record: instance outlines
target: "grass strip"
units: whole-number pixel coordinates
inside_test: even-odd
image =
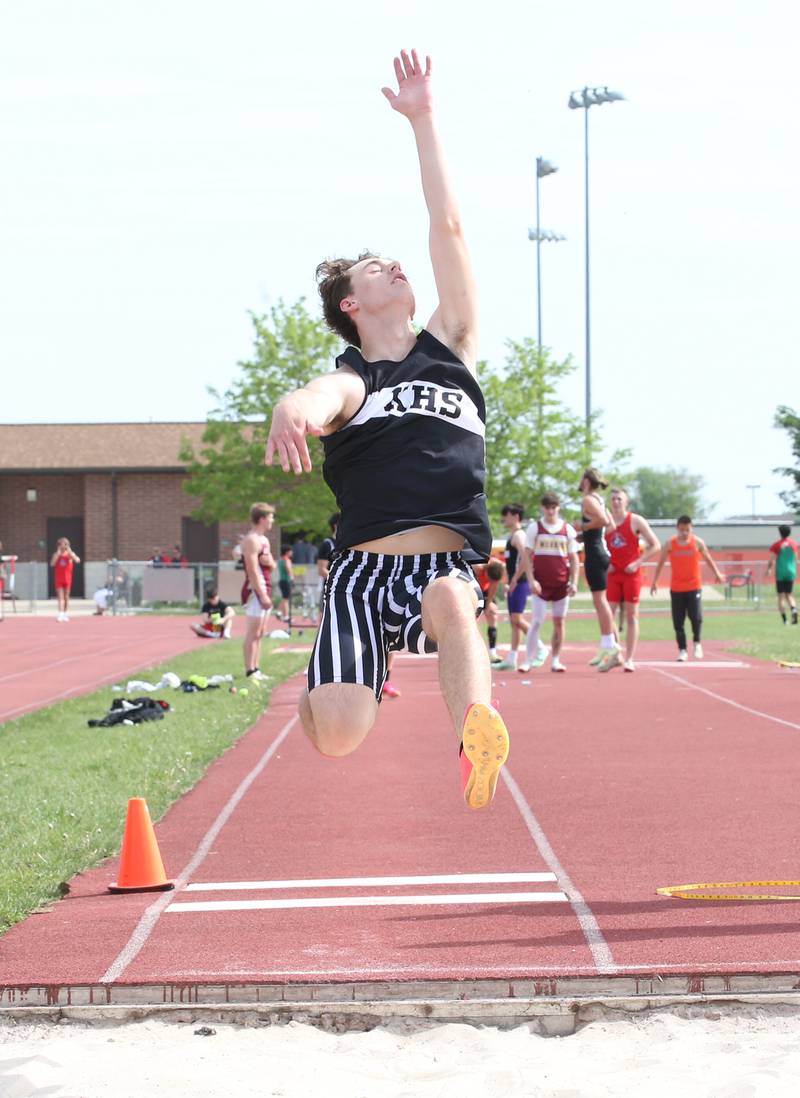
[[[168,669],[184,679],[192,675],[234,674],[236,689],[247,688],[247,695],[229,693],[228,687],[189,694],[167,688],[150,696],[166,699],[173,708],[162,720],[131,726],[88,728],[88,718],[102,718],[115,698],[126,696],[107,687],[9,721],[0,728],[0,932],[60,895],[59,885],[78,872],[90,868],[119,850],[128,798],[145,796],[153,819],[158,820],[172,803],[196,784],[208,767],[252,726],[268,704],[271,689],[305,666],[308,654],[272,652],[286,641],[263,642],[262,665],[270,680],[259,687],[243,677],[241,643],[198,640],[198,649],[137,673],[134,677],[156,683]]]

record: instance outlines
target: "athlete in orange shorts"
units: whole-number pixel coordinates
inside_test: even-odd
[[[649,524],[643,517],[628,510],[628,496],[624,488],[614,487],[611,492],[610,501],[611,513],[616,528],[607,531],[605,538],[611,558],[607,578],[607,598],[615,617],[618,605],[624,604],[627,627],[625,636],[626,648],[623,666],[625,672],[635,671],[634,656],[639,634],[639,605],[642,582],[641,565],[660,551],[660,543]],[[600,665],[600,671],[606,671],[611,667]],[[645,542],[644,550],[640,545]]]

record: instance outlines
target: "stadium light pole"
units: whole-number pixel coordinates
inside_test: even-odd
[[[751,506],[752,518],[756,520],[756,490],[760,489],[761,485],[759,484],[750,484],[745,487],[751,491]]]
[[[612,91],[606,86],[592,88],[588,87],[570,93],[568,104],[569,109],[583,109],[585,118],[584,127],[585,197],[585,363],[586,436],[588,449],[591,439],[591,416],[592,412],[591,389],[591,349],[590,326],[590,248],[589,225],[589,160],[588,125],[589,107],[624,100],[625,96],[616,91]]]
[[[540,353],[542,344],[542,313],[541,290],[541,244],[543,240],[556,241],[566,239],[561,235],[540,228],[540,197],[539,180],[559,171],[557,166],[541,157],[537,157],[536,163],[535,209],[536,215],[536,228],[528,232],[529,240],[535,240],[536,244],[537,305],[537,346]]]

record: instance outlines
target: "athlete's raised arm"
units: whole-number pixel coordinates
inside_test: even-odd
[[[477,292],[457,204],[447,170],[441,141],[435,124],[431,86],[431,60],[426,56],[424,71],[416,51],[412,49],[410,57],[405,50],[393,61],[399,86],[396,95],[388,86],[382,89],[392,108],[408,118],[413,128],[419,159],[423,190],[430,218],[429,249],[440,302],[427,326],[428,330],[459,356],[472,371],[476,370],[478,334]]]
[[[347,366],[343,366],[333,373],[314,378],[305,386],[283,397],[274,407],[264,462],[269,466],[276,454],[284,471],[299,474],[311,471],[312,465],[306,441],[306,435],[320,436],[330,434],[354,415],[364,398],[364,383],[356,373]]]

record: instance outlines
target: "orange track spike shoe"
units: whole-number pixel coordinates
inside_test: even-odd
[[[460,759],[462,785],[465,802],[471,809],[481,809],[487,807],[493,799],[500,769],[507,759],[509,752],[509,735],[504,723],[496,708],[482,703],[473,703],[466,710],[462,732]]]

